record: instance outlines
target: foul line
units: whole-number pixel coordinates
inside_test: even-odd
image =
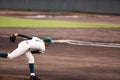
[[[118,43],[107,43],[93,42],[82,41],[74,40],[54,40],[54,42],[59,43],[65,43],[75,45],[83,45],[92,46],[96,46],[109,47],[120,48],[120,44]]]

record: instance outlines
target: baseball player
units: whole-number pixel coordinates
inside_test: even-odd
[[[16,34],[12,34],[10,37],[10,40],[13,42],[15,42],[15,40],[17,36],[27,38],[27,40],[25,40],[19,43],[18,46],[13,52],[9,53],[4,52],[0,52],[0,57],[12,59],[20,56],[24,54],[25,54],[28,60],[30,73],[30,80],[40,80],[40,78],[39,77],[35,75],[34,68],[34,58],[32,54],[35,53],[44,53],[45,51],[45,46],[49,46],[49,45],[54,43],[51,37],[47,36],[46,36],[42,39],[41,39],[37,37],[27,36],[27,35],[15,33]]]

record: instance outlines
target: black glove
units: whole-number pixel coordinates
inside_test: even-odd
[[[40,77],[36,76],[30,76],[30,80],[41,80]]]
[[[40,51],[39,50],[35,50],[30,52],[33,54],[40,54]]]
[[[13,33],[12,36],[11,34],[9,38],[11,42],[15,43],[16,39],[16,37]]]

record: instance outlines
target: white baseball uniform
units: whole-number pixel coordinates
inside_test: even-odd
[[[21,42],[18,44],[18,48],[13,51],[14,52],[9,53],[7,58],[8,58],[12,59],[21,55],[26,54],[26,56],[28,59],[29,63],[34,63],[34,58],[31,52],[31,51],[36,50],[38,50],[42,53],[46,52],[45,51],[45,45],[42,39],[41,39],[37,37],[31,37],[33,38],[29,40],[25,40]]]
[[[18,36],[23,37],[28,39],[29,40],[25,40],[19,43],[18,46],[13,52],[9,53],[4,52],[0,52],[0,57],[13,59],[14,58],[22,55],[25,54],[28,59],[30,74],[32,77],[34,77],[32,76],[36,77],[34,71],[34,58],[32,54],[33,53],[44,53],[45,51],[45,43],[48,42],[50,44],[54,43],[53,42],[52,38],[48,36],[44,37],[43,40],[37,37],[33,37],[22,34],[18,34],[15,36]],[[46,45],[47,47],[47,44]]]

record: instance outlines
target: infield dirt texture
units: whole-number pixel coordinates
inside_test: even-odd
[[[100,47],[74,45],[66,44],[62,44],[55,43],[55,44],[50,46],[46,48],[46,50],[45,54],[38,54],[34,55],[35,59],[35,71],[37,75],[41,77],[42,80],[120,80],[120,48]],[[40,28],[0,28],[0,52],[10,52],[14,50],[17,46],[18,43],[24,39],[18,38],[16,43],[11,43],[8,38],[9,35],[16,32],[35,36],[42,37],[41,38],[46,35],[49,35],[53,37],[53,39],[64,39],[89,41],[105,42],[120,43],[120,30],[119,28],[113,29],[75,29],[51,28]],[[11,59],[6,59],[0,58],[0,80],[28,80],[29,76],[29,72],[28,63],[26,58],[25,55],[24,55],[17,58],[10,60]]]

